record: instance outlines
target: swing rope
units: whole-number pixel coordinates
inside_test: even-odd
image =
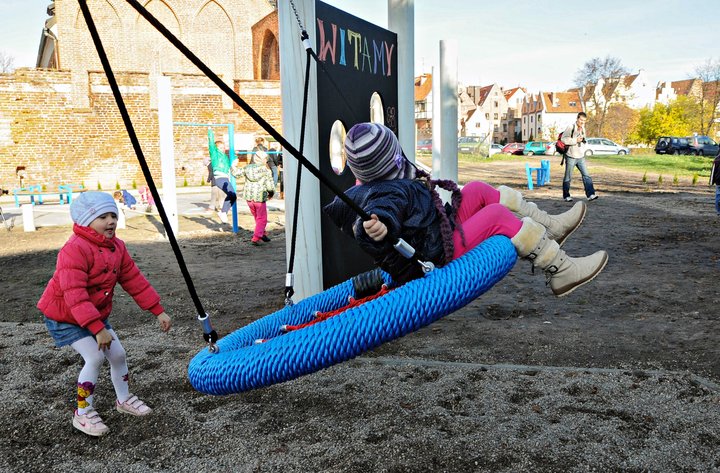
[[[112,69],[110,65],[95,24],[88,7],[86,0],[78,0],[86,23],[99,56],[120,113],[138,160],[140,166],[156,205],[172,248],[198,314],[198,319],[202,324],[204,332],[203,337],[212,352],[217,351],[216,344],[218,337],[210,322],[209,316],[204,309],[198,295],[177,241],[158,191],[144,155]]]
[[[290,252],[288,267],[288,271],[286,275],[285,300],[285,306],[293,305],[292,297],[294,294],[294,266],[299,210],[300,191],[302,172],[302,162],[298,162],[295,190],[291,239]],[[309,89],[310,59],[310,50],[312,49],[307,47],[308,43],[305,43],[309,37],[303,29],[301,39],[306,46],[306,62],[303,103],[301,125],[299,152],[302,154],[304,150],[304,145]]]
[[[309,40],[309,36],[302,24],[293,1],[291,0],[290,3],[295,15],[296,20],[301,31],[301,40],[306,50],[306,62],[302,113],[299,152],[304,154],[304,145],[306,125],[310,74],[310,59],[313,58],[328,78],[335,89],[356,121],[358,121],[354,110],[333,78],[322,62],[315,53]],[[285,306],[293,304],[292,297],[294,294],[294,276],[293,272],[295,256],[300,191],[302,171],[302,162],[299,162],[298,167],[295,189],[294,208],[288,271],[286,275],[285,296]]]

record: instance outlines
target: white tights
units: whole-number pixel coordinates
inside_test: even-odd
[[[71,345],[83,358],[85,363],[78,377],[78,413],[82,415],[92,408],[93,404],[95,386],[97,382],[100,370],[106,357],[110,363],[110,372],[117,398],[121,403],[130,398],[128,382],[128,369],[126,361],[126,353],[113,329],[109,331],[113,338],[110,348],[104,351],[98,349],[97,341],[92,337],[85,337],[75,342]]]

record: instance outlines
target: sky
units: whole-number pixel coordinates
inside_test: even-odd
[[[455,41],[458,49],[458,80],[465,85],[486,85],[497,83],[506,89],[521,85],[530,91],[561,91],[574,86],[573,77],[585,62],[595,57],[616,56],[633,74],[643,68],[652,82],[681,80],[693,77],[693,71],[710,59],[720,60],[720,23],[717,19],[718,0],[597,0],[573,2],[553,0],[515,0],[508,2],[493,0],[414,0],[415,16],[415,76],[429,71],[439,62],[439,41]],[[15,67],[34,67],[49,0],[0,0],[0,51],[13,57]],[[383,27],[387,27],[387,0],[324,0],[329,4]]]

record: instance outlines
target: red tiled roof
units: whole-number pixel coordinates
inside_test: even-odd
[[[486,86],[482,87],[478,90],[477,101],[477,105],[483,105],[489,94],[493,86],[494,85],[489,85],[491,86]]]
[[[432,89],[432,74],[423,74],[420,76],[415,78],[414,86],[414,101],[420,101],[425,100],[430,93]]]
[[[688,80],[675,81],[671,82],[671,86],[675,91],[676,95],[687,95],[691,92],[694,85],[697,79],[686,79]]]
[[[625,76],[624,81],[624,86],[627,88],[629,88],[637,78],[639,74],[633,74],[635,75],[631,75]]]
[[[519,90],[523,90],[521,91],[525,92],[525,89],[521,87],[515,87],[515,88],[504,90],[503,93],[507,101],[508,100]]]
[[[582,111],[582,105],[579,94],[576,90],[575,92],[556,92],[552,93],[548,92],[542,93],[542,97],[544,104],[544,108],[547,113],[576,113]],[[550,96],[554,95],[557,105],[553,104]]]

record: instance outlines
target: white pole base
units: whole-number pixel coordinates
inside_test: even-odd
[[[23,204],[22,207],[23,224],[25,232],[29,232],[36,231],[36,228],[34,223],[34,219],[33,204]]]

